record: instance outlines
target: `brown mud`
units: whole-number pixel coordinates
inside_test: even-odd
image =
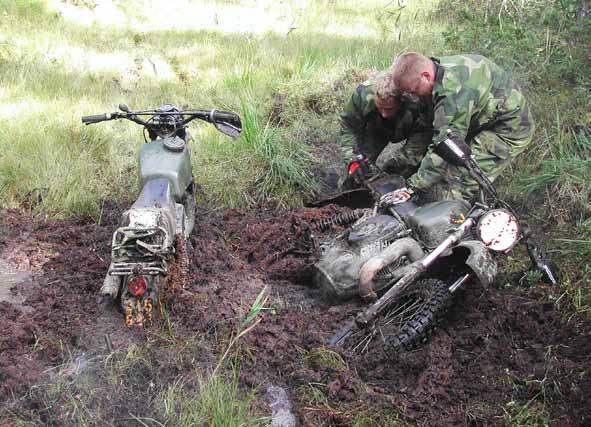
[[[543,406],[553,426],[581,426],[591,424],[591,409],[586,400],[591,391],[591,345],[588,328],[572,328],[556,307],[542,283],[530,288],[497,285],[486,289],[474,284],[458,294],[447,318],[417,350],[399,355],[382,352],[360,355],[337,355],[323,346],[326,339],[350,316],[363,306],[357,301],[332,307],[321,300],[304,268],[310,261],[310,228],[313,221],[335,212],[336,208],[302,209],[289,213],[230,211],[219,217],[201,211],[193,234],[173,265],[169,282],[163,296],[170,324],[177,336],[197,334],[204,350],[202,363],[213,367],[226,346],[222,338],[238,330],[252,302],[265,287],[269,295],[260,323],[242,338],[240,384],[247,389],[265,390],[270,383],[286,388],[300,426],[351,425],[364,412],[378,425],[395,425],[375,414],[395,414],[401,425],[506,425],[508,420]],[[0,257],[18,271],[30,271],[33,279],[11,289],[20,302],[0,301],[0,407],[15,408],[19,401],[33,408],[44,403],[22,398],[38,383],[47,379],[53,368],[67,362],[71,351],[91,353],[105,350],[104,336],[108,334],[112,348],[123,349],[132,343],[146,341],[146,333],[126,329],[117,311],[107,315],[96,304],[97,293],[109,263],[109,245],[117,214],[107,214],[105,224],[98,225],[90,221],[59,221],[33,217],[10,210],[0,218]],[[159,361],[159,382],[174,381],[182,372],[166,366],[166,358]]]

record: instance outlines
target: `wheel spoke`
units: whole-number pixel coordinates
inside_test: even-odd
[[[350,351],[355,352],[364,353],[368,351],[371,344],[375,339],[379,339],[381,343],[386,343],[386,337],[390,335],[398,333],[424,306],[430,297],[424,292],[417,292],[407,296],[381,317],[377,319],[373,326],[367,329],[360,330],[347,339],[351,344]]]

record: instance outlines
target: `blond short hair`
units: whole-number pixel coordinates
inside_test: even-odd
[[[397,98],[399,94],[394,83],[392,69],[390,69],[378,76],[374,82],[374,92],[376,96],[385,101]]]
[[[420,53],[413,52],[409,52],[400,55],[393,61],[391,76],[394,85],[401,90],[405,91],[419,83],[421,76],[421,72],[430,65],[431,60]]]

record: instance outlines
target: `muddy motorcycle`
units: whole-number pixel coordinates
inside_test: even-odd
[[[382,175],[364,182],[376,201],[372,209],[359,209],[324,220],[318,225],[325,230],[335,225],[346,226],[345,231],[318,244],[319,259],[313,266],[315,284],[320,288],[326,299],[331,301],[347,299],[358,295],[370,303],[367,308],[345,324],[329,341],[330,345],[360,352],[371,351],[377,346],[396,351],[411,349],[424,339],[449,308],[454,293],[471,281],[478,281],[486,287],[493,283],[497,274],[497,259],[512,250],[519,241],[524,242],[534,267],[542,272],[547,282],[557,284],[556,271],[536,244],[528,227],[520,222],[512,208],[498,197],[496,190],[473,158],[467,145],[447,139],[436,146],[436,153],[453,165],[466,168],[480,186],[478,201],[471,203],[464,200],[445,200],[418,205],[400,177]],[[348,202],[353,201],[352,191],[345,195]],[[339,201],[331,198],[322,204]]]
[[[241,131],[240,117],[234,113],[215,110],[183,110],[173,105],[164,105],[153,110],[131,111],[127,105],[120,104],[117,112],[82,117],[82,122],[88,125],[110,120],[127,119],[144,127],[144,142],[139,153],[139,181],[141,190],[137,199],[130,209],[124,212],[119,226],[114,233],[112,240],[111,262],[100,292],[102,303],[118,302],[124,314],[126,325],[141,325],[151,320],[154,303],[158,300],[159,289],[168,273],[168,264],[175,251],[175,238],[188,239],[195,222],[195,187],[188,144],[190,140],[187,125],[196,118],[211,123],[221,132],[232,137],[238,137]]]

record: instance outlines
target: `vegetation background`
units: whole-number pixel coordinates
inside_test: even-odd
[[[505,194],[526,207],[531,219],[542,227],[565,274],[561,290],[552,298],[564,307],[574,327],[589,320],[591,267],[591,211],[589,204],[591,165],[591,30],[588,0],[459,0],[423,1],[284,0],[280,2],[247,0],[192,1],[120,0],[0,0],[0,209],[17,208],[54,217],[99,217],[104,201],[133,199],[138,189],[135,173],[138,149],[143,140],[140,128],[128,122],[108,122],[86,128],[80,121],[80,116],[113,111],[120,102],[138,110],[168,103],[197,108],[215,108],[236,111],[243,117],[243,137],[233,142],[205,124],[196,124],[191,128],[194,169],[201,192],[200,201],[212,208],[272,206],[280,209],[299,206],[325,184],[317,172],[329,168],[338,173],[339,156],[333,145],[338,131],[337,114],[354,89],[372,70],[386,68],[397,53],[412,50],[434,56],[464,52],[482,53],[512,71],[533,105],[537,126],[534,144],[505,175]],[[206,383],[218,386],[207,399],[217,400],[216,389],[223,396],[237,396],[235,381]],[[524,259],[517,256],[507,268],[523,268]],[[141,359],[129,357],[118,368],[127,369]],[[168,389],[170,400],[179,400],[180,387]],[[249,415],[238,399],[238,413]],[[191,425],[191,418],[178,423]]]

